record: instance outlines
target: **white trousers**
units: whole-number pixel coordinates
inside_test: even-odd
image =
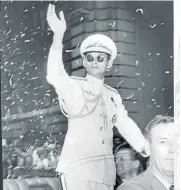
[[[95,182],[83,179],[81,179],[78,177],[74,176],[74,177],[69,175],[63,174],[61,176],[61,180],[62,188],[61,186],[60,190],[113,190],[114,188],[114,186]]]

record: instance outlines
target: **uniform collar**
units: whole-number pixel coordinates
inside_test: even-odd
[[[101,88],[102,87],[104,83],[104,79],[100,80],[102,79],[98,79],[88,74],[87,74],[86,78],[88,82],[96,87],[100,87]]]
[[[172,184],[170,184],[165,180],[156,174],[157,173],[152,172],[156,177],[166,188],[166,189],[170,190],[169,189]]]

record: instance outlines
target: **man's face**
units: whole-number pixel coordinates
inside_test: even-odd
[[[174,150],[173,141],[173,129],[174,125],[175,124],[171,123],[166,124],[162,123],[163,124],[159,124],[152,129],[150,133],[151,143],[150,148],[151,146],[151,161],[157,169],[161,174],[168,175],[170,176],[174,174],[174,157],[173,148]]]
[[[95,52],[89,52],[91,53],[86,53],[85,57],[83,61],[83,65],[86,69],[88,74],[96,78],[102,79],[104,76],[109,62],[108,58],[109,59],[107,54],[103,53]]]
[[[119,150],[116,154],[115,157],[115,161],[117,173],[118,175],[124,178],[124,175],[133,171],[139,166],[139,161],[137,160],[135,160],[135,154],[132,149],[121,149],[123,150]]]

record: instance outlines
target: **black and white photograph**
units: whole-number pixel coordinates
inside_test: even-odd
[[[178,164],[179,144],[175,145],[180,133],[175,131],[176,108],[174,102],[180,103],[175,89],[178,73],[175,75],[176,68],[180,68],[178,58],[175,64],[175,46],[174,39],[181,40],[174,33],[175,26],[174,1],[168,1],[42,1],[10,1],[1,1],[1,15],[0,19],[2,26],[0,30],[1,82],[1,98],[2,178],[3,190],[180,190]]]

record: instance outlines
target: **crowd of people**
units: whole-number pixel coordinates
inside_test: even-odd
[[[3,162],[3,175],[4,179],[9,179],[20,178],[37,176],[44,175],[48,175],[45,171],[49,171],[49,175],[51,170],[52,172],[52,176],[54,172],[57,165],[58,157],[60,154],[61,150],[61,146],[56,144],[50,144],[47,142],[41,146],[36,144],[31,146],[25,145],[24,147],[21,143],[21,146],[16,143],[7,144],[6,146],[3,146],[3,156],[2,154]]]
[[[54,175],[55,171],[61,151],[61,146],[57,144],[51,144],[46,142],[41,146],[36,144],[31,146],[25,145],[26,146],[18,145],[18,143],[13,143],[3,146],[3,173],[4,179],[10,179],[30,177],[36,177],[36,175],[42,175],[34,171],[42,171],[46,177],[47,174],[46,171],[52,171],[52,175]],[[114,146],[113,151],[115,159],[115,163],[117,171],[117,186],[121,184],[122,182],[135,176],[143,172],[146,168],[146,164],[145,160],[141,157],[131,148],[129,144],[125,142],[121,137],[115,137],[114,140]]]
[[[153,190],[157,190],[157,185],[160,189],[164,189],[162,184],[156,179],[166,179],[163,184],[173,184],[173,148],[172,140],[173,118],[171,117],[156,116],[148,125],[145,129],[146,133],[145,135],[148,139],[150,143],[151,154],[149,158],[145,158],[141,156],[125,141],[119,137],[114,137],[114,142],[113,151],[116,169],[116,184],[114,188],[116,190],[127,190],[139,187],[143,187],[145,189],[150,186],[154,186]],[[10,179],[30,177],[32,171],[38,171],[42,170],[45,176],[52,171],[52,176],[56,175],[55,169],[56,169],[59,157],[61,154],[61,146],[55,143],[50,143],[46,142],[41,146],[36,144],[31,146],[21,146],[17,143],[13,143],[3,146],[3,170],[4,178]],[[33,177],[39,176],[41,174],[35,172]],[[173,185],[171,185],[168,189],[173,190]],[[150,164],[150,158],[152,162]],[[160,176],[160,172],[162,173]],[[164,177],[161,175],[165,175]]]

